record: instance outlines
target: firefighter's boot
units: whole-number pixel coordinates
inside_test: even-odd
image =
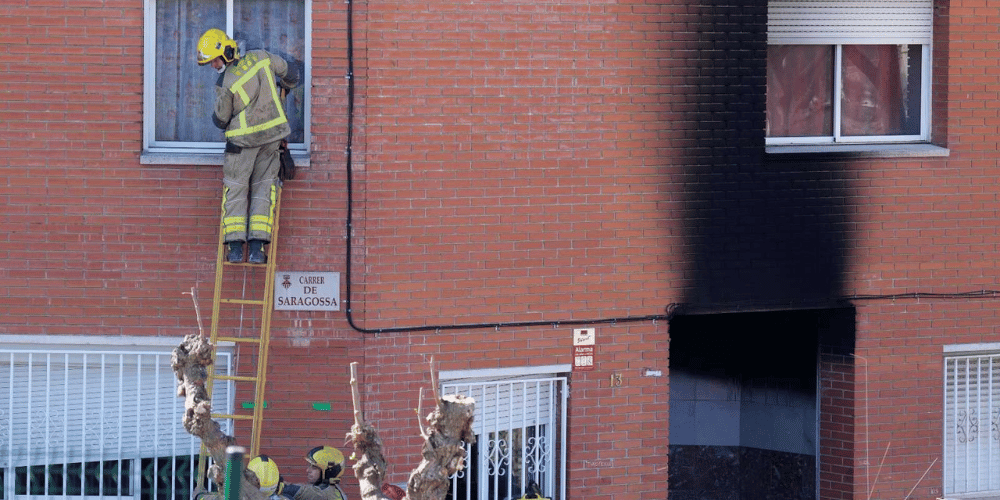
[[[244,245],[242,241],[235,241],[227,243],[228,249],[226,257],[229,263],[242,263],[244,260]]]
[[[265,241],[253,239],[249,241],[248,262],[254,264],[263,264],[267,263],[267,256],[264,250]]]

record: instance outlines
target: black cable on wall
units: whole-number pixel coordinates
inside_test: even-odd
[[[352,278],[353,220],[353,178],[352,155],[354,104],[355,89],[354,80],[353,17],[353,7],[352,0],[347,0],[347,18],[346,22],[347,42],[347,134],[345,151],[347,182],[346,248],[345,297],[343,301],[348,322],[351,327],[358,332],[371,334],[386,333],[399,333],[463,329],[508,328],[518,328],[538,326],[582,325],[628,323],[661,320],[669,320],[672,315],[673,306],[668,306],[666,314],[604,318],[599,319],[552,321],[520,321],[484,323],[431,325],[424,326],[370,329],[358,325],[354,322],[351,295]]]
[[[538,326],[584,325],[630,323],[663,320],[669,321],[674,315],[688,305],[675,303],[667,305],[663,314],[554,321],[519,321],[484,323],[452,324],[370,329],[357,325],[353,317],[351,294],[352,279],[353,219],[353,182],[352,149],[355,87],[354,82],[353,11],[353,0],[347,0],[346,24],[347,40],[347,131],[345,155],[346,161],[347,187],[346,242],[346,296],[343,301],[349,325],[356,331],[369,334],[390,333],[400,333],[465,329],[508,328],[520,328]],[[858,294],[836,298],[834,302],[842,302],[881,300],[927,299],[947,300],[953,299],[998,298],[1000,290],[984,290],[950,293],[916,292],[894,294],[872,295]],[[724,305],[706,308],[703,313],[722,312],[739,312],[726,309]],[[770,308],[763,304],[757,304],[756,310],[780,310],[788,307],[777,304]],[[689,313],[696,313],[693,308]]]

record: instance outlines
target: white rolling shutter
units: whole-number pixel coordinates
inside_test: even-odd
[[[566,498],[566,450],[568,379],[558,374],[569,370],[565,365],[555,365],[548,367],[529,367],[467,372],[458,377],[459,372],[442,373],[441,394],[461,394],[475,399],[475,414],[472,424],[477,444],[466,443],[470,466],[468,471],[461,471],[452,477],[452,493],[454,498],[468,500],[499,500],[524,497],[528,481],[535,481],[545,497],[560,500]]]
[[[819,44],[887,44],[898,45],[931,43],[933,15],[933,0],[867,0],[861,1],[839,0],[788,0],[768,1],[768,43],[786,45]]]
[[[992,493],[1000,491],[1000,355],[949,357],[945,359],[944,416],[944,461],[943,468],[944,494],[978,493]]]
[[[476,413],[473,422],[473,429],[476,435],[495,430],[507,430],[555,423],[555,415],[557,402],[553,396],[556,392],[558,379],[542,379],[512,380],[507,381],[486,383],[444,384],[444,392],[461,394],[474,398],[476,405]]]
[[[181,424],[184,400],[176,395],[176,377],[171,368],[171,356],[168,349],[145,351],[97,351],[92,345],[86,349],[46,348],[6,350],[0,348],[0,467],[122,460],[146,457],[168,457],[198,453],[200,442],[186,431]],[[232,408],[228,384],[216,384],[213,401],[217,409]],[[230,354],[219,351],[217,368],[221,373],[228,370]]]

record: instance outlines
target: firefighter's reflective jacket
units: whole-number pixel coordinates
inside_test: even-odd
[[[263,50],[251,50],[235,62],[229,65],[217,83],[216,90],[217,96],[213,119],[216,126],[224,130],[227,142],[240,147],[256,147],[279,140],[289,135],[291,130],[280,97],[280,91],[276,76],[280,81],[280,86],[290,89],[297,84],[297,75],[289,69],[288,63],[280,57]]]
[[[347,500],[346,496],[338,484],[327,484],[313,485],[310,484],[306,485],[286,485],[281,494],[290,500]]]

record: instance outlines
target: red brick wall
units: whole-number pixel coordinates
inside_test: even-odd
[[[772,165],[761,158],[763,112],[760,67],[762,0],[742,6],[509,2],[364,3],[355,6],[357,108],[354,133],[353,320],[369,329],[518,321],[552,322],[552,326],[359,334],[340,313],[276,313],[264,446],[296,478],[303,450],[319,441],[341,446],[350,421],[347,363],[363,361],[365,414],[379,426],[393,459],[392,481],[404,481],[419,445],[412,411],[417,389],[428,384],[426,362],[433,355],[443,370],[571,363],[571,328],[557,322],[662,313],[670,302],[715,295],[716,271],[740,267],[724,246],[700,244],[723,219],[701,218],[706,199],[733,209],[771,206],[743,190],[768,174],[820,188],[796,192],[796,203],[813,209],[836,197],[831,218],[795,230],[842,234],[828,260],[836,283],[809,292],[842,289],[843,296],[996,289],[997,42],[991,37],[998,9],[984,0],[939,2],[935,53],[935,142],[950,149],[950,156]],[[139,2],[28,1],[0,6],[0,40],[9,50],[0,67],[8,78],[0,94],[0,166],[0,224],[0,334],[183,335],[198,328],[187,291],[195,286],[203,314],[210,308],[218,218],[220,171],[214,166],[141,165],[143,5]],[[834,434],[824,436],[821,488],[833,498],[866,497],[873,466],[883,466],[874,495],[929,499],[941,495],[941,460],[920,479],[941,449],[941,344],[995,341],[993,299],[902,299],[858,300],[857,351],[870,365],[827,359],[833,396],[821,406]],[[599,483],[599,495],[646,499],[666,490],[668,335],[666,321],[598,325],[598,369],[571,375],[569,491]],[[310,164],[284,190],[280,268],[305,271],[346,271],[346,106],[344,2],[313,2],[312,154]],[[623,373],[623,387],[606,387],[612,373]],[[662,378],[641,377],[645,367],[665,370]],[[761,234],[750,230],[729,240],[744,243]],[[776,241],[798,241],[798,234],[776,231]],[[311,403],[331,402],[330,412],[313,410]],[[797,293],[777,286],[773,299]],[[802,269],[773,266],[790,277]]]
[[[652,94],[667,71],[657,55],[667,34],[656,21],[663,8],[655,5],[592,5],[585,9],[556,2],[508,2],[367,4],[357,18],[359,53],[364,55],[358,96],[363,105],[356,152],[357,192],[363,196],[365,267],[363,294],[355,295],[359,323],[369,328],[520,322],[552,322],[535,328],[463,329],[380,334],[367,342],[368,415],[377,422],[397,422],[383,434],[388,450],[399,450],[391,479],[402,482],[417,459],[417,430],[412,411],[419,386],[429,387],[425,364],[432,355],[444,370],[572,363],[572,328],[556,322],[663,313],[670,300],[671,255],[659,252],[677,238],[668,231],[670,194],[661,190],[660,113],[668,107]],[[640,498],[667,494],[667,322],[634,324],[598,325],[597,369],[570,378],[568,490]],[[663,369],[664,378],[642,377],[643,368]],[[623,386],[609,388],[612,373],[623,374]]]
[[[666,70],[657,66],[657,50],[664,35],[655,22],[645,20],[642,7],[598,5],[577,14],[568,5],[555,2],[490,2],[473,4],[446,1],[433,3],[368,4],[359,26],[365,70],[359,83],[364,109],[357,168],[362,172],[357,188],[364,197],[364,240],[366,269],[374,279],[366,279],[366,323],[367,327],[595,318],[612,315],[660,313],[670,300],[665,286],[648,287],[650,276],[673,277],[664,256],[643,250],[668,247],[671,236],[663,231],[669,195],[659,190],[656,113],[665,107],[646,95]]]
[[[935,48],[935,139],[950,149],[949,157],[940,160],[918,158],[896,162],[866,162],[853,166],[857,216],[848,281],[854,293],[881,295],[913,292],[954,293],[997,289],[996,255],[997,233],[997,135],[996,80],[992,75],[1000,45],[982,34],[983,25],[999,13],[998,7],[982,1],[936,2]],[[981,298],[888,298],[858,301],[857,354],[865,359],[855,362],[855,498],[867,497],[866,486],[875,488],[871,498],[893,496],[928,499],[945,496],[942,490],[942,424],[943,344],[996,342],[996,298],[991,295]]]
[[[567,473],[570,493],[585,484],[619,492],[666,492],[667,443],[666,436],[668,417],[667,322],[660,321],[631,325],[598,325],[595,359],[599,365],[594,371],[575,372],[570,376],[569,423]],[[534,328],[471,330],[453,334],[431,334],[381,335],[367,343],[367,369],[364,377],[366,385],[366,418],[377,423],[391,461],[392,482],[404,482],[420,458],[415,451],[420,443],[414,412],[420,387],[429,395],[430,385],[428,368],[431,355],[441,370],[465,370],[564,363],[571,364],[571,327],[540,327]],[[645,376],[646,368],[661,371],[663,376]],[[621,383],[611,387],[612,374],[621,374]],[[639,484],[633,481],[637,473],[644,478]],[[623,469],[630,470],[630,474],[618,473]],[[428,412],[429,400],[423,407]]]
[[[819,444],[820,448],[819,469],[819,481],[820,499],[852,499],[855,473],[855,437],[856,417],[854,409],[855,393],[854,358],[830,353],[821,353],[820,363]]]

